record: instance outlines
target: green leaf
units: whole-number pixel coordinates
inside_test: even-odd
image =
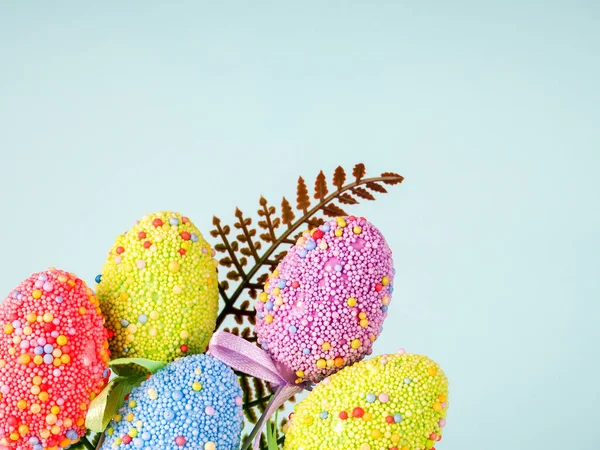
[[[122,404],[126,395],[136,386],[142,383],[146,378],[146,376],[138,376],[128,377],[117,377],[111,380],[101,393],[91,403],[86,418],[86,427],[92,431],[100,433],[104,431],[111,419],[116,413]]]
[[[117,359],[110,362],[110,367],[116,375],[124,377],[137,376],[157,373],[156,372],[166,366],[166,363],[142,358],[120,358],[122,359]]]
[[[278,450],[278,448],[276,436],[274,430],[274,425],[270,423],[269,423],[267,427],[267,444],[268,450]]]
[[[278,414],[276,412],[275,420],[268,422],[266,427],[267,437],[267,442],[268,450],[278,450],[277,437],[277,418]]]
[[[69,450],[87,450],[87,448],[80,440],[78,443],[74,444],[69,447],[68,446]]]
[[[97,445],[97,439],[95,444],[90,438],[89,440],[90,433],[89,431],[86,435],[81,438],[78,442],[74,444],[69,447],[69,450],[95,450]],[[98,433],[97,436],[101,436]]]
[[[103,434],[101,433],[97,433],[89,430],[85,437],[91,444],[94,449],[98,447],[99,442]]]

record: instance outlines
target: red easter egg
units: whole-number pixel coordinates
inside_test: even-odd
[[[50,269],[31,276],[14,289],[0,306],[0,450],[43,448],[65,449],[85,434],[85,418],[91,399],[98,395],[105,385],[107,365],[109,360],[107,333],[97,299],[84,282],[71,273],[54,269]]]

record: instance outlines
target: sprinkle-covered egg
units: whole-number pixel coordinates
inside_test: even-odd
[[[187,218],[178,213],[160,212],[142,218],[132,229],[117,238],[100,275],[95,279],[98,283],[98,297],[107,320],[107,326],[113,334],[109,341],[114,357],[138,357],[167,362],[188,354],[204,352],[215,327],[218,308],[218,287],[216,265],[213,251],[194,224]]]
[[[255,329],[259,342],[272,358],[296,373],[298,383],[308,380],[317,381],[362,358],[371,352],[373,341],[379,336],[391,298],[394,274],[392,254],[381,232],[365,219],[351,216],[330,221],[302,235],[269,278],[256,303],[257,320]]]
[[[109,424],[106,438],[100,450],[129,449],[173,449],[234,450],[238,449],[243,420],[242,401],[242,392],[236,375],[228,366],[211,356],[200,354],[179,359],[169,364],[132,391],[126,403]]]
[[[399,354],[379,356],[347,367],[323,381],[301,402],[296,407],[287,426],[284,450],[306,450],[329,449],[362,450],[421,450],[432,449],[442,436],[448,405],[448,380],[438,364],[424,356],[403,353],[402,349]]]
[[[0,433],[0,450],[16,449],[33,450],[53,449],[58,450],[67,448],[85,434],[85,417],[89,403],[103,389],[108,373],[107,364],[109,360],[107,336],[98,302],[91,289],[72,273],[54,269],[50,269],[31,276],[14,289],[0,306]]]

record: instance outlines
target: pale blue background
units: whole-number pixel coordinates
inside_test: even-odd
[[[398,275],[397,288],[386,330],[376,346],[378,352],[391,352],[401,346],[439,360],[451,380],[451,409],[444,439],[439,450],[593,448],[597,443],[599,396],[598,370],[599,266],[600,6],[596,1],[414,2],[220,2],[109,2],[84,6],[77,2],[0,2],[0,247],[3,257],[0,290],[5,293],[32,272],[52,265],[69,269],[92,281],[116,235],[145,213],[166,208],[186,212],[207,235],[213,213],[229,221],[236,205],[251,213],[261,193],[277,203],[282,195],[294,198],[296,177],[301,174],[312,181],[320,168],[332,174],[334,167],[364,161],[372,175],[388,169],[405,175],[406,182],[375,203],[361,205],[352,212],[368,216],[383,230],[395,252]]]

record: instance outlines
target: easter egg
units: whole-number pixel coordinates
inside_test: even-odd
[[[0,449],[30,449],[34,450],[66,448],[85,434],[85,417],[89,403],[103,388],[108,375],[107,364],[109,360],[107,336],[98,302],[91,289],[80,279],[70,273],[54,269],[50,269],[31,276],[14,289],[0,306],[0,433]]]
[[[109,424],[101,450],[128,449],[175,449],[234,450],[238,449],[243,420],[242,401],[242,391],[236,376],[232,369],[213,357],[203,354],[198,354],[179,359],[169,364],[131,391],[126,403]]]
[[[372,343],[379,336],[389,305],[393,288],[394,271],[391,252],[381,232],[365,219],[351,216],[330,221],[302,235],[267,280],[264,292],[260,293],[256,303],[257,319],[255,330],[259,343],[272,359],[296,373],[298,383],[305,381],[317,381],[363,358],[372,351]]]
[[[446,376],[435,362],[423,356],[411,354],[396,354],[379,356],[347,367],[323,381],[297,406],[287,426],[284,450],[344,449],[349,450],[417,450],[432,449],[437,441],[441,439],[448,406],[448,382]]]
[[[218,308],[218,288],[216,264],[211,247],[191,221],[178,213],[160,212],[142,218],[132,229],[117,238],[109,253],[101,275],[97,277],[98,285],[98,297],[107,320],[107,326],[113,335],[109,341],[114,357],[138,357],[167,362],[188,354],[204,352],[215,327]]]

